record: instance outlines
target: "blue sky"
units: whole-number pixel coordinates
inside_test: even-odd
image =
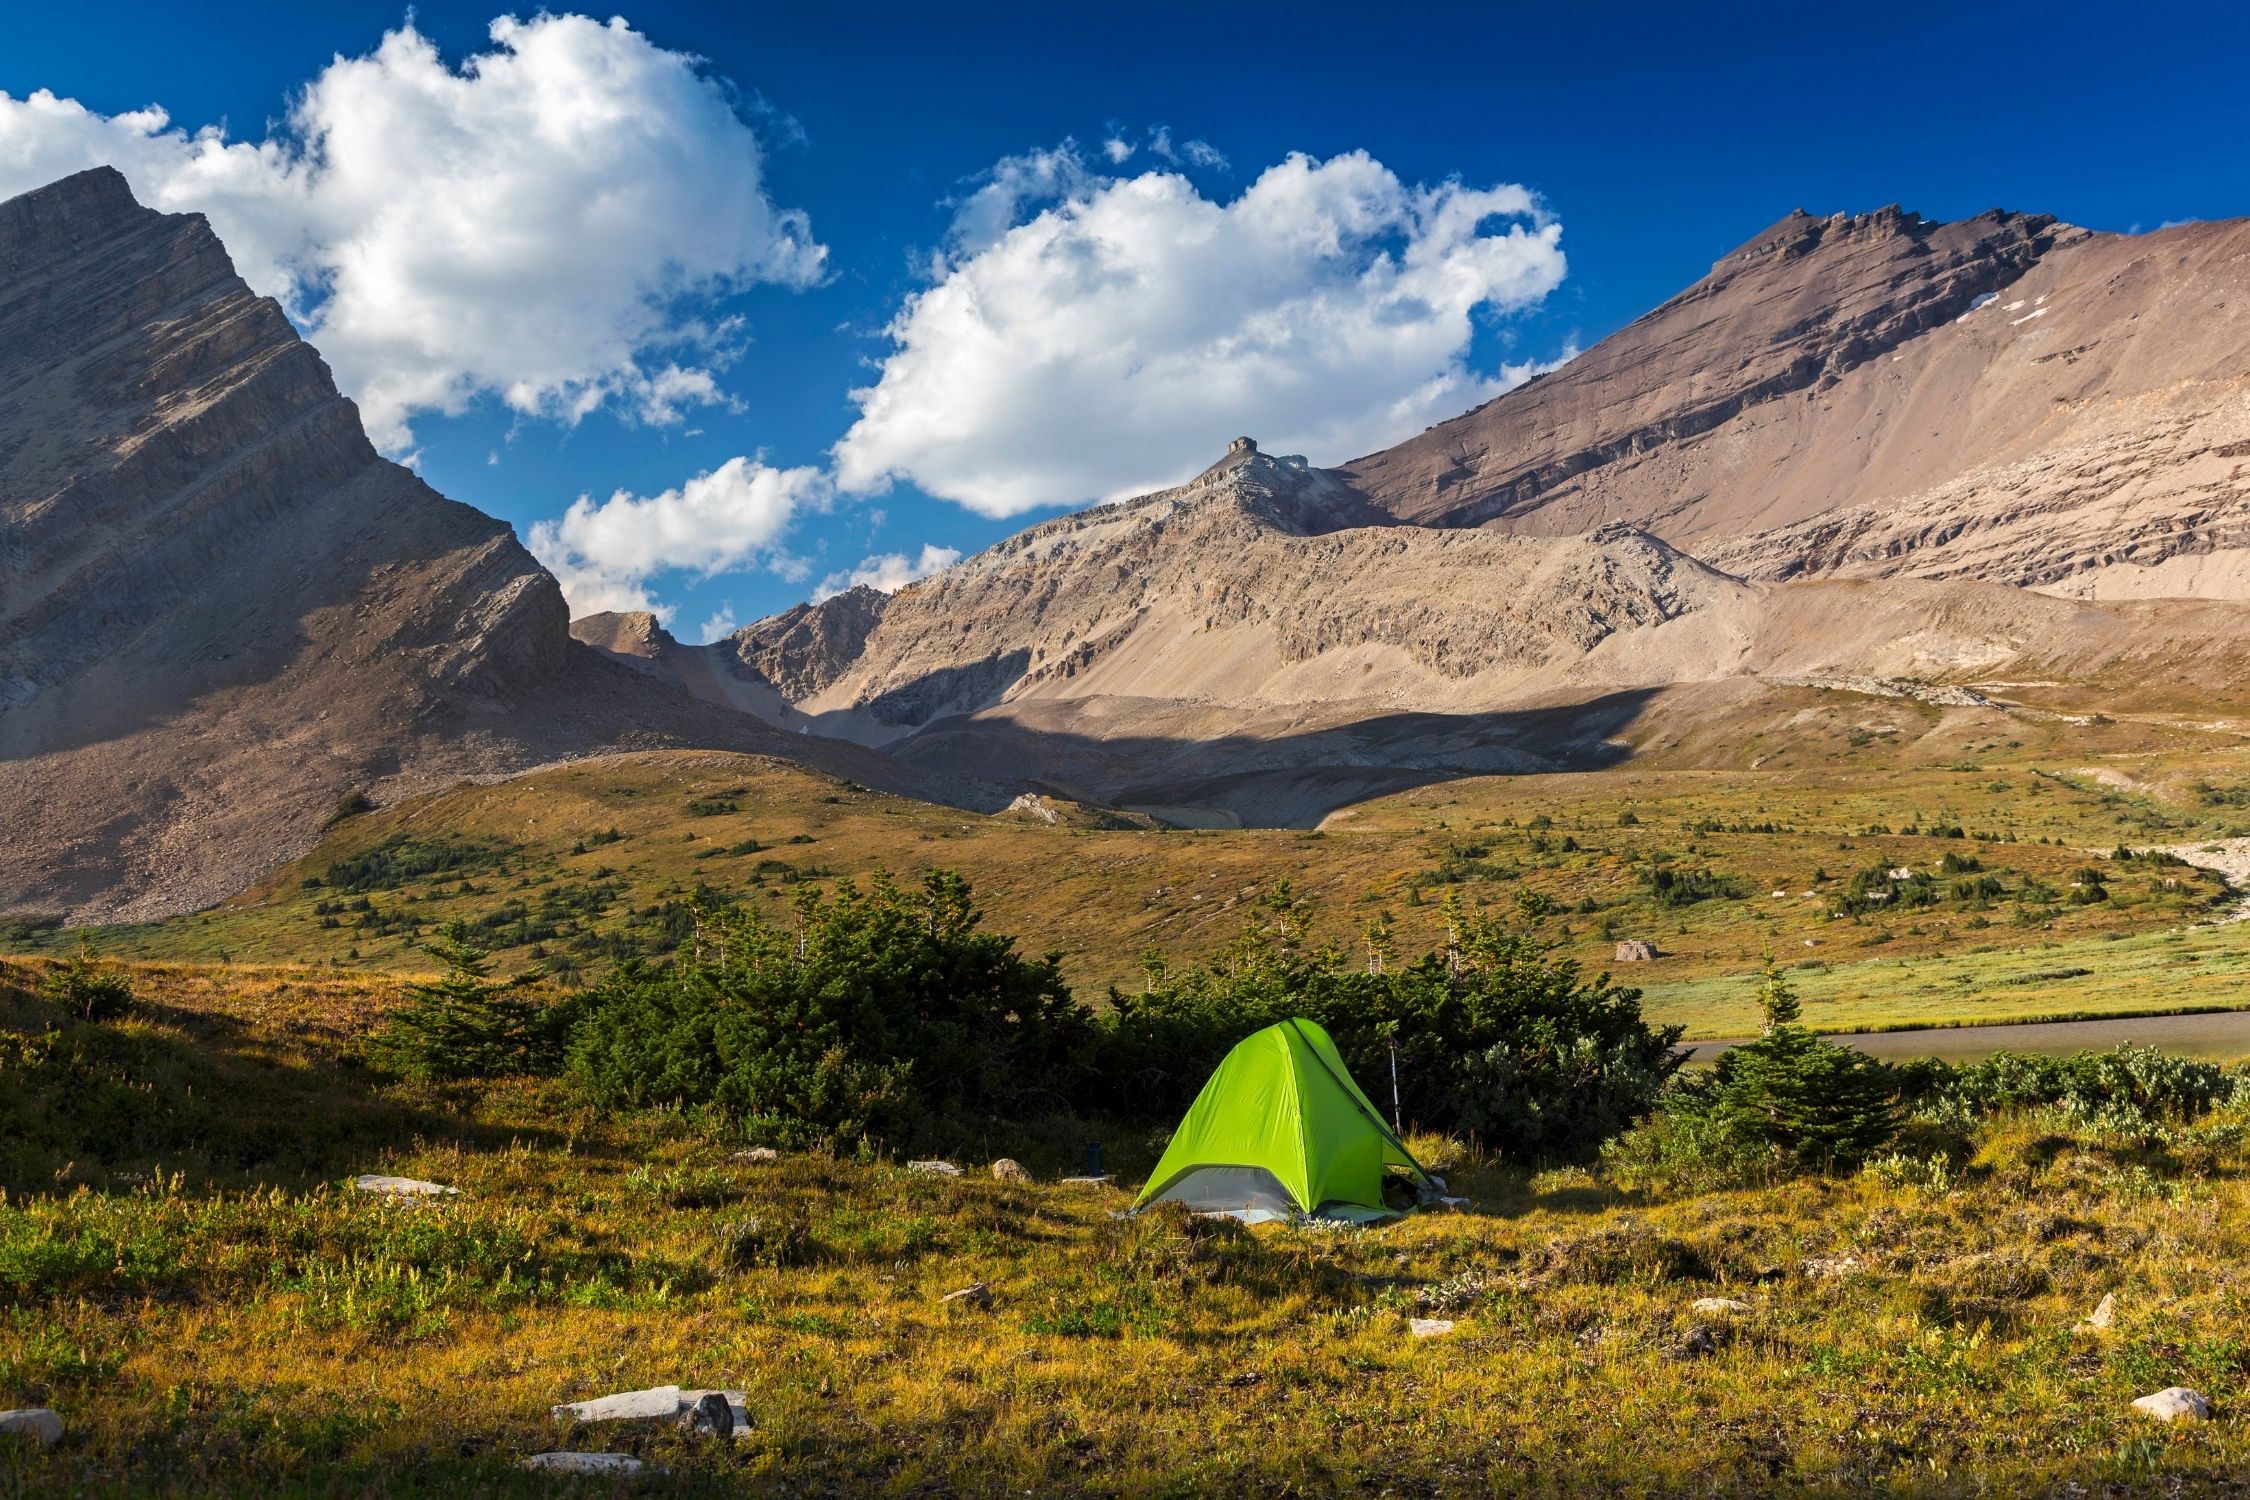
[[[437,227],[383,225],[362,199],[419,182],[408,144],[351,181],[299,193],[281,168],[211,211],[245,225],[242,258],[296,279],[292,309],[351,380],[398,392],[394,441],[436,487],[533,533],[589,496],[563,559],[580,597],[657,602],[690,640],[716,617],[746,622],[897,557],[906,571],[986,545],[1054,508],[1193,471],[1238,430],[1296,426],[1315,461],[1337,461],[1445,415],[1629,321],[1789,208],[1862,211],[1894,201],[1941,219],[2004,205],[2116,231],[2244,212],[2250,180],[2239,58],[2250,53],[2250,10],[2240,6],[1989,5],[1965,15],[1870,6],[710,7],[650,3],[622,12],[634,36],[555,33],[554,67],[597,44],[648,70],[624,97],[636,114],[680,113],[677,183],[633,183],[648,219],[579,234],[569,215],[605,190],[600,171],[653,175],[629,153],[576,177],[532,156],[489,237],[515,254],[422,296],[429,263],[398,240],[477,224],[478,172],[429,183]],[[54,8],[12,16],[0,85],[18,106],[42,88],[83,107],[85,118],[0,114],[0,185],[113,139],[108,117],[158,104],[184,130],[223,123],[229,143],[303,140],[295,103],[336,57],[366,60],[409,16],[397,5],[232,6],[223,25],[175,5]],[[507,154],[516,118],[402,67],[361,72],[325,106],[460,112],[403,126]],[[410,22],[448,70],[496,49],[494,5],[419,5]],[[625,321],[611,345],[517,358],[514,344],[570,327],[581,304]],[[1368,218],[1342,253],[1294,261],[1275,246],[1338,213]],[[864,416],[850,393],[881,381],[894,396],[841,467],[835,448]],[[693,285],[628,297],[644,269],[709,254]],[[393,273],[331,304],[328,277],[388,253]],[[575,371],[510,407],[504,387],[526,369]],[[1105,255],[1126,256],[1127,293],[1085,270]],[[1012,187],[973,225],[962,206],[995,180]],[[201,206],[193,178],[175,172],[165,206]],[[167,170],[161,153],[120,162],[135,179]],[[1008,238],[1042,213],[1061,216],[1044,239]],[[924,313],[904,342],[885,332],[915,305]],[[403,354],[397,329],[419,318],[426,339]],[[1257,214],[1227,212],[1265,178]],[[711,117],[698,85],[748,131]],[[1310,167],[1266,178],[1296,152]]]

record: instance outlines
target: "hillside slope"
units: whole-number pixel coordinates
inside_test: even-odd
[[[100,168],[0,204],[0,809],[0,909],[142,917],[207,905],[313,842],[326,816],[351,792],[386,798],[466,776],[490,776],[597,749],[694,743],[808,756],[863,779],[910,783],[868,753],[782,737],[753,719],[717,712],[572,642],[560,590],[500,522],[437,494],[406,469],[378,457],[320,359],[272,301],[252,294],[201,216],[161,214],[138,206],[121,174]]]
[[[710,647],[682,647],[642,616],[580,621],[579,633],[702,694],[798,727],[861,740],[941,778],[977,777],[1145,811],[1182,824],[1311,824],[1344,803],[1451,776],[1598,768],[1659,743],[1723,743],[1729,727],[1761,723],[1790,686],[1854,685],[1982,699],[1978,685],[2063,712],[2122,706],[2250,714],[2234,683],[2250,663],[2250,604],[2091,604],[1982,583],[1921,581],[1759,583],[1732,577],[1629,525],[1561,538],[1388,523],[1335,475],[1257,452],[1246,440],[1189,485],[1044,523],[891,597],[858,590],[756,625]]]
[[[1963,577],[2094,597],[2250,597],[2250,220],[2192,224],[2139,236],[2092,233],[2039,217],[1998,212],[1943,225],[1892,208],[1859,217],[1791,215],[1717,263],[1709,276],[1557,371],[1386,451],[1346,464],[1339,473],[1388,513],[1407,522],[1564,536],[1629,522],[1744,577]]]

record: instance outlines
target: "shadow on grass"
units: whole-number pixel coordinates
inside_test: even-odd
[[[368,1166],[384,1152],[423,1139],[445,1139],[469,1149],[496,1149],[513,1142],[554,1143],[560,1134],[537,1126],[491,1127],[472,1118],[386,1095],[382,1079],[350,1059],[329,1061],[293,1056],[284,1036],[265,1036],[234,1018],[142,1000],[118,1022],[77,1022],[46,1001],[17,991],[0,1003],[0,1187],[12,1195],[64,1192],[83,1186],[112,1191],[139,1186],[160,1172],[186,1172],[188,1188],[307,1187]]]

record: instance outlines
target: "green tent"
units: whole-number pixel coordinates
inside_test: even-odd
[[[1418,1165],[1350,1076],[1329,1035],[1315,1022],[1300,1018],[1284,1021],[1249,1036],[1232,1049],[1197,1096],[1135,1206],[1175,1200],[1198,1212],[1227,1213],[1251,1222],[1307,1214],[1363,1219],[1388,1214],[1381,1191],[1387,1166],[1403,1167],[1422,1188],[1441,1187]]]

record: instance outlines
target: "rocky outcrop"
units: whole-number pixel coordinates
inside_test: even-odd
[[[742,629],[725,641],[725,649],[739,667],[792,701],[817,694],[831,685],[858,660],[890,603],[890,595],[861,584],[816,603],[801,605]]]
[[[0,909],[148,918],[216,901],[307,846],[348,792],[388,797],[467,776],[499,774],[560,756],[665,744],[708,744],[820,758],[820,749],[736,714],[721,714],[572,642],[561,592],[502,523],[442,496],[374,451],[316,351],[299,339],[276,303],[249,291],[203,218],[143,209],[117,171],[100,168],[0,204],[0,810]],[[884,780],[878,757],[837,751],[860,780]]]
[[[573,638],[629,666],[653,669],[680,646],[652,612],[640,611],[598,613],[570,621],[569,632]]]

